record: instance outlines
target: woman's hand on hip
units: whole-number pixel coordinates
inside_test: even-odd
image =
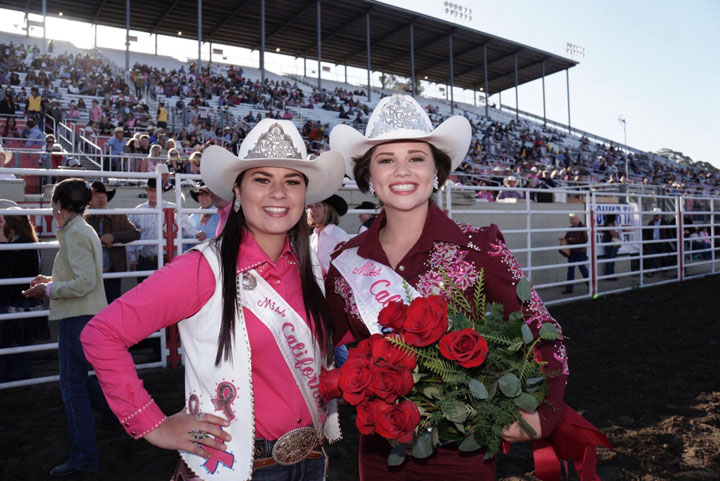
[[[226,450],[225,442],[231,441],[231,435],[220,428],[230,426],[228,421],[212,414],[200,413],[192,415],[183,410],[169,417],[156,429],[144,436],[147,441],[160,448],[186,451],[208,459],[212,454],[199,446],[203,445],[220,450]]]
[[[537,435],[533,436],[522,427],[518,421],[505,428],[502,433],[502,438],[506,441],[513,443],[514,442],[521,442],[534,439],[538,439],[542,437],[541,427],[539,415],[537,412],[526,412],[521,410],[520,413],[523,420],[529,424],[534,430]]]

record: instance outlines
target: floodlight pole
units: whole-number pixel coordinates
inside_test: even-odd
[[[47,53],[46,31],[46,0],[42,0],[42,5],[43,27],[43,45],[42,52],[43,54]],[[29,26],[28,29],[29,31]]]
[[[569,69],[566,69],[566,74],[567,94],[568,116],[568,132],[572,134],[571,123],[571,118],[570,111],[571,113],[570,102],[570,92],[569,73]]]
[[[317,42],[318,64],[318,91],[322,90],[321,76],[322,68],[321,64],[322,60],[322,39],[321,10],[321,0],[317,0]]]
[[[489,93],[488,80],[487,57],[487,52],[486,43],[483,46],[483,57],[484,77],[485,111],[485,116],[489,119]]]
[[[129,53],[130,39],[129,31],[130,27],[130,0],[126,0],[126,40],[125,44],[126,48],[125,55],[125,70],[126,76],[129,72],[130,68],[130,57]]]
[[[449,85],[450,93],[450,104],[451,108],[450,110],[451,114],[454,114],[454,80],[453,57],[453,38],[451,33],[448,38],[449,38],[449,59],[450,73],[449,71],[450,77],[450,87]]]
[[[264,87],[265,83],[265,65],[264,61],[265,47],[265,0],[261,0],[261,42],[259,56],[261,76],[261,83]]]
[[[411,95],[415,98],[416,91],[416,87],[415,83],[416,81],[415,76],[414,53],[414,25],[412,22],[410,25],[410,63],[411,85]]]
[[[197,7],[198,11],[197,15],[198,19],[197,18],[198,25],[197,30],[198,28],[198,55],[197,74],[199,77],[201,70],[201,59],[202,37],[202,0],[197,0]]]
[[[369,103],[371,100],[371,46],[370,23],[370,13],[366,11],[366,36],[367,70],[367,80],[368,84],[367,89],[367,99]]]

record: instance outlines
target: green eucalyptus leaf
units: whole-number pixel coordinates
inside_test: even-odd
[[[538,392],[539,386],[531,386],[525,388],[525,392],[532,393]]]
[[[518,341],[514,343],[507,348],[509,352],[516,352],[520,350],[523,346],[523,341]]]
[[[524,343],[528,345],[532,343],[534,340],[534,336],[530,328],[527,324],[523,324],[521,328],[521,331]]]
[[[536,377],[527,378],[526,381],[526,385],[529,386],[537,385],[541,383],[545,378],[542,376],[538,376]]]
[[[446,419],[451,422],[456,423],[462,423],[468,418],[468,413],[463,402],[458,401],[454,401],[452,405],[447,408],[443,408],[443,414]]]
[[[435,426],[432,431],[432,442],[433,446],[437,446],[439,441],[439,429]]]
[[[523,302],[528,301],[531,297],[531,287],[529,281],[524,276],[518,283],[516,287],[516,292],[519,299]]]
[[[426,431],[419,435],[413,444],[411,453],[414,458],[423,459],[428,457],[434,452],[434,447],[432,441],[432,433]]]
[[[522,393],[514,399],[514,402],[517,407],[525,411],[533,411],[537,408],[538,404],[536,398],[530,394],[526,393]]]
[[[455,423],[455,426],[458,430],[459,431],[464,434],[466,433],[465,427],[463,423]]]
[[[441,389],[435,386],[427,386],[429,387],[425,387],[422,391],[424,396],[425,396],[431,399],[438,399],[442,396],[442,392]]]
[[[405,460],[406,455],[406,451],[404,445],[399,444],[393,448],[389,454],[388,459],[388,466],[398,466],[402,465]]]
[[[555,324],[551,323],[543,323],[539,331],[541,337],[546,340],[554,340],[560,337],[559,333]]]
[[[518,396],[521,391],[520,386],[520,382],[516,375],[512,373],[506,373],[498,380],[499,387],[502,393],[506,396],[510,398],[514,398]]]
[[[468,452],[472,451],[476,451],[482,447],[475,439],[474,435],[470,435],[463,440],[458,447],[460,451]]]
[[[484,400],[489,398],[489,393],[487,389],[483,383],[475,379],[471,379],[469,382],[469,388],[474,397]]]

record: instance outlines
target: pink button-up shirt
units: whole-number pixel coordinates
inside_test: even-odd
[[[144,388],[136,373],[135,366],[128,349],[154,332],[195,314],[210,298],[216,287],[212,270],[200,252],[193,251],[179,257],[107,307],[93,318],[83,331],[81,337],[87,358],[96,371],[109,405],[130,435],[136,439],[144,436],[162,423],[165,416]],[[252,355],[252,376],[254,395],[256,437],[274,440],[292,429],[313,425],[310,413],[299,389],[283,358],[272,334],[252,312],[243,307]],[[239,272],[255,269],[287,302],[306,321],[298,263],[287,238],[282,253],[274,264],[249,233],[240,248],[237,267]]]

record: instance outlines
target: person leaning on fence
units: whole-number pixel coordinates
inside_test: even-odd
[[[344,173],[343,157],[331,151],[309,160],[302,138],[290,121],[262,119],[241,144],[238,157],[215,145],[203,152],[203,180],[214,193],[231,202],[234,208],[219,239],[205,243],[172,262],[97,315],[83,332],[82,341],[113,410],[128,433],[135,439],[142,438],[161,448],[180,450],[181,458],[173,480],[288,480],[322,481],[327,463],[321,446],[326,438],[335,442],[340,434],[333,402],[329,407],[316,396],[318,376],[332,358],[330,314],[324,299],[319,269],[310,249],[305,205],[327,198],[341,185]],[[128,347],[157,330],[177,323],[182,337],[186,368],[185,409],[167,418],[139,381]]]
[[[610,229],[602,231],[601,237],[604,244],[604,257],[609,261],[605,263],[604,275],[614,276],[615,272],[615,259],[620,247],[619,245],[611,245],[612,243],[616,243],[621,240],[619,232],[617,228],[617,214],[606,214],[604,217],[604,222],[602,226]],[[613,281],[617,281],[617,277],[612,277],[604,280]]]
[[[0,320],[0,348],[24,346],[49,339],[50,335],[47,316],[29,318]],[[5,279],[33,277],[40,271],[40,260],[39,251],[34,249],[8,250],[0,249],[0,278]],[[29,215],[0,215],[0,246],[10,247],[15,244],[38,243],[38,238],[28,216]],[[29,312],[43,309],[43,302],[38,299],[27,299],[22,294],[22,286],[18,284],[0,286],[0,314]],[[0,355],[0,382],[6,382],[32,378],[32,352]],[[20,209],[15,202],[0,198],[0,209]]]
[[[582,244],[587,244],[588,240],[588,236],[586,230],[574,230],[567,232],[562,239],[565,245],[569,246],[568,264],[579,262],[583,262],[577,266],[584,278],[588,280],[589,274],[587,267],[584,263],[588,261],[587,252],[587,247]],[[561,294],[569,294],[573,292],[574,288],[573,282],[575,278],[575,265],[568,265],[567,272],[567,279],[568,283]],[[569,220],[572,228],[583,228],[585,227],[576,213],[570,213]],[[572,247],[577,245],[582,245],[578,247]]]
[[[673,238],[676,234],[675,230],[665,226],[672,226],[673,224],[666,219],[661,208],[655,207],[652,210],[653,216],[647,225],[652,228],[643,228],[644,253],[647,255],[667,254],[673,250],[672,246],[666,241]],[[666,255],[662,256],[649,258],[645,258],[645,269],[654,269],[670,266],[670,258]],[[655,272],[648,272],[644,274],[648,277],[653,277]]]
[[[71,475],[81,471],[93,472],[99,470],[99,457],[94,427],[92,406],[107,412],[107,406],[97,381],[88,377],[89,366],[80,343],[80,333],[90,319],[107,305],[102,278],[102,250],[100,241],[94,230],[84,220],[83,213],[91,198],[91,191],[84,180],[73,178],[61,181],[54,187],[52,195],[52,214],[59,227],[55,232],[59,245],[59,250],[54,261],[51,277],[40,275],[35,277],[23,295],[30,299],[42,299],[46,296],[50,298],[49,321],[59,321],[58,345],[61,394],[65,407],[70,438],[70,452],[68,460],[49,471],[51,476],[59,477]]]
[[[110,158],[108,168],[113,171],[117,171],[121,170],[121,157],[125,149],[126,143],[124,137],[125,133],[123,127],[115,127],[113,130],[113,136],[105,143],[108,147],[108,151]]]
[[[99,214],[97,215],[87,215],[86,220],[98,235],[102,245],[103,263],[103,272],[127,272],[126,247],[113,244],[123,244],[140,239],[140,230],[130,222],[126,214]],[[90,204],[90,209],[107,209],[109,203],[116,194],[116,189],[108,190],[101,181],[91,183],[92,197]],[[121,295],[121,278],[108,279],[103,280],[108,305]]]

